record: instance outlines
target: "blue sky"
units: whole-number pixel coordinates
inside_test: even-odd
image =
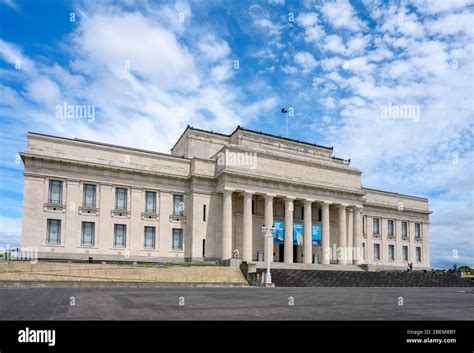
[[[432,266],[474,265],[473,156],[473,3],[466,1],[407,2],[355,1],[155,1],[32,1],[0,0],[0,131],[2,152],[0,156],[0,245],[18,245],[21,232],[22,166],[17,153],[25,149],[27,130],[167,152],[187,125],[228,133],[238,125],[275,134],[285,135],[285,120],[281,107],[291,107],[294,114],[289,119],[289,137],[332,146],[337,157],[351,158],[351,165],[363,170],[363,186],[428,197],[433,214],[430,221]],[[71,104],[90,104],[96,107],[96,119],[57,119],[54,107],[65,102]],[[381,108],[389,106],[417,106],[420,114],[406,118],[382,117]]]

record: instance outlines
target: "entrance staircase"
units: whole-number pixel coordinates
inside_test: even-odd
[[[410,273],[399,271],[387,271],[367,272],[362,270],[340,270],[336,271],[330,270],[316,270],[278,269],[271,269],[272,281],[277,287],[474,287],[474,283],[472,280],[459,278],[457,274],[453,273],[436,274],[431,272],[415,271]],[[258,268],[256,273],[259,279],[265,271],[263,268]]]

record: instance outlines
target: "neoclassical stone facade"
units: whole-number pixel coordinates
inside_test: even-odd
[[[248,262],[262,260],[265,246],[271,251],[270,261],[290,263],[353,264],[369,264],[382,267],[403,268],[411,261],[415,268],[429,268],[429,212],[427,199],[361,187],[361,171],[351,167],[349,162],[332,156],[332,148],[279,137],[238,127],[229,135],[187,127],[169,154],[165,154],[82,140],[29,133],[27,149],[20,154],[25,165],[23,209],[22,247],[37,247],[41,258],[82,259],[129,261],[189,261],[224,260],[237,256]],[[277,228],[273,242],[265,243],[261,231],[263,225]]]

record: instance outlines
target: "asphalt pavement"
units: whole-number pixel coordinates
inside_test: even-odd
[[[0,320],[7,320],[472,320],[474,311],[474,290],[469,288],[292,288],[265,288],[255,287],[233,288],[114,288],[36,287],[26,288],[0,288]]]

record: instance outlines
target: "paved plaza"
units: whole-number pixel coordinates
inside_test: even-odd
[[[31,288],[0,288],[0,317],[4,320],[471,320],[474,309],[474,290],[467,288],[261,288],[257,287],[235,288],[143,288],[121,287],[117,288],[77,287],[33,287]]]

